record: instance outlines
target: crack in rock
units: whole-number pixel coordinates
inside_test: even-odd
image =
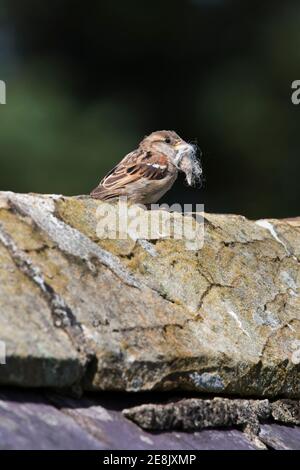
[[[134,277],[120,262],[117,257],[113,255],[99,246],[82,233],[70,226],[55,216],[55,203],[53,199],[47,199],[39,196],[18,194],[7,192],[6,195],[12,207],[23,215],[29,216],[36,225],[50,237],[50,239],[56,243],[59,249],[68,254],[85,261],[91,271],[95,272],[96,268],[92,260],[95,259],[108,268],[127,285],[138,288],[142,288],[140,284]]]

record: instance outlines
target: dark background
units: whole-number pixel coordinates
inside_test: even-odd
[[[207,211],[242,213],[252,218],[300,215],[299,200],[299,151],[300,107],[291,103],[291,82],[300,78],[300,1],[210,0],[117,1],[35,0],[8,0],[0,2],[0,78],[7,83],[7,105],[0,105],[0,189],[27,192],[85,194],[95,187],[102,176],[129,151],[133,150],[144,135],[158,129],[174,129],[186,140],[197,141],[203,152],[203,163],[206,180],[203,189],[189,190],[181,177],[164,201],[169,202],[204,202]]]

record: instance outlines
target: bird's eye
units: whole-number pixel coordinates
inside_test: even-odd
[[[166,137],[165,139],[165,143],[170,144],[171,142],[171,141],[170,137]]]

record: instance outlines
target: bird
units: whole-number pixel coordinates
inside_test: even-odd
[[[130,203],[150,205],[158,202],[165,193],[170,190],[178,176],[178,172],[185,172],[187,184],[191,187],[201,180],[202,168],[199,157],[197,157],[196,146],[183,140],[175,131],[169,130],[154,131],[149,135],[144,137],[137,149],[129,153],[102,179],[97,187],[90,193],[91,197],[105,201],[112,201],[124,196]]]

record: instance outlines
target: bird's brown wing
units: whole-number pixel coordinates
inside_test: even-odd
[[[164,179],[168,172],[168,157],[159,153],[148,152],[138,149],[129,154],[114,168],[105,176],[96,189],[92,191],[91,196],[100,199],[109,199],[117,197],[124,194],[127,186],[132,184],[139,180],[146,180],[151,181]]]

